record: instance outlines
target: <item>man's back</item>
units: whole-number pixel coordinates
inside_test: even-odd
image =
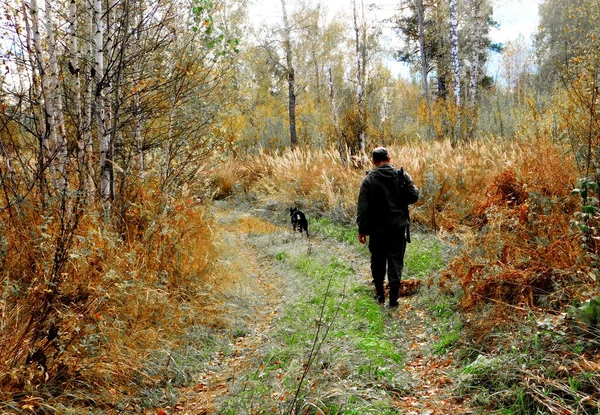
[[[382,164],[369,172],[363,180],[359,196],[357,221],[359,226],[359,233],[371,234],[375,232],[386,232],[393,228],[404,226],[409,223],[407,204],[413,202],[407,199],[406,190],[417,197],[410,196],[410,200],[418,198],[418,191],[407,174],[401,179],[398,172],[392,164]],[[401,182],[406,182],[403,187]]]

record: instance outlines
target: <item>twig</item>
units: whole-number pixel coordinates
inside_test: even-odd
[[[324,342],[333,323],[338,315],[346,295],[346,287],[348,282],[347,278],[345,282],[341,300],[338,304],[334,315],[327,325],[327,327],[322,337],[319,342],[319,335],[323,321],[325,310],[326,301],[329,296],[330,288],[335,274],[332,274],[328,280],[328,285],[325,293],[319,315],[319,321],[308,360],[305,366],[293,399],[287,412],[288,415],[292,415],[294,409],[303,383],[321,347]]]

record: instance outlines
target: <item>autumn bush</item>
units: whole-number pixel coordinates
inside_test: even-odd
[[[129,209],[121,224],[131,232],[120,233],[112,226],[102,221],[92,206],[74,196],[51,202],[43,209],[31,203],[21,203],[3,211],[0,232],[2,236],[1,310],[0,329],[2,344],[0,351],[0,411],[21,410],[53,411],[53,407],[93,406],[99,408],[114,409],[139,389],[167,382],[167,372],[148,369],[156,350],[176,350],[191,326],[196,324],[219,325],[219,316],[208,309],[214,305],[204,291],[219,292],[219,287],[212,278],[220,278],[220,284],[227,284],[227,278],[219,275],[217,269],[209,269],[214,254],[209,219],[203,206],[185,199],[165,203],[164,199],[149,193],[140,196],[137,204]]]

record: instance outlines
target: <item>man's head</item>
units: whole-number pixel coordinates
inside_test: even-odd
[[[386,148],[382,147],[378,147],[373,150],[372,155],[372,159],[374,164],[378,164],[382,163],[389,162],[390,159],[389,154]]]

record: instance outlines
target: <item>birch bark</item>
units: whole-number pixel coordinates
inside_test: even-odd
[[[452,67],[453,73],[452,86],[455,106],[460,106],[460,73],[459,52],[458,23],[457,0],[450,0],[450,33],[451,53]]]
[[[480,72],[480,58],[482,43],[481,41],[482,29],[483,24],[481,11],[482,5],[482,0],[471,0],[471,6],[472,14],[474,17],[473,23],[472,38],[473,47],[470,70],[469,89],[469,100],[468,104],[470,121],[469,119],[467,123],[467,131],[468,137],[472,139],[475,133],[477,122],[477,99],[478,91],[477,87],[479,82]]]
[[[83,129],[82,140],[83,151],[80,155],[80,166],[86,185],[87,197],[95,196],[96,192],[96,185],[93,179],[93,173],[94,169],[91,162],[93,154],[93,139],[92,126],[94,118],[95,108],[95,103],[93,97],[93,85],[96,81],[95,73],[96,69],[95,64],[95,15],[93,3],[87,14],[88,18],[87,22],[88,36],[86,42],[86,50],[85,54],[86,62],[90,62],[86,67],[86,79],[84,91],[84,101],[82,105],[82,125]]]
[[[80,167],[80,178],[84,184],[85,177],[83,168],[85,161],[85,144],[82,138],[83,127],[81,85],[80,70],[81,72],[80,63],[81,59],[78,42],[77,33],[78,28],[76,19],[77,15],[77,4],[76,0],[71,0],[69,6],[68,23],[69,49],[70,53],[69,60],[69,70],[73,80],[73,93],[74,117],[77,136],[78,159]]]
[[[479,79],[480,67],[479,69],[480,64],[481,42],[480,43],[482,19],[481,14],[481,0],[471,0],[471,7],[474,18],[472,35],[473,49],[470,72],[469,91],[469,107],[474,110],[477,98],[477,84]]]
[[[43,53],[39,19],[40,17],[40,12],[37,0],[31,0],[29,7],[31,19],[31,28],[32,32],[35,61],[35,65],[40,78],[40,92],[39,97],[43,114],[41,115],[39,123],[40,151],[38,165],[38,175],[41,194],[44,194],[43,189],[45,185],[45,172],[51,158],[49,142],[53,121],[53,111],[48,97],[49,89],[49,80],[47,74],[46,62]]]
[[[95,104],[99,145],[100,191],[101,202],[103,207],[104,219],[108,221],[111,213],[112,191],[112,176],[109,156],[110,144],[110,138],[107,123],[105,110],[104,73],[104,31],[102,5],[102,0],[95,0],[94,5],[95,47],[95,57],[94,61],[96,88],[95,97],[96,95]]]
[[[45,21],[49,58],[49,67],[50,71],[48,75],[49,91],[49,97],[52,116],[50,139],[54,170],[56,187],[61,192],[66,191],[68,182],[66,169],[68,153],[64,120],[62,97],[59,80],[60,75],[59,71],[54,30],[54,26],[52,4],[52,0],[45,0]]]
[[[43,194],[44,161],[45,155],[44,145],[45,129],[45,117],[43,92],[41,82],[43,71],[43,62],[39,61],[38,54],[41,49],[40,44],[36,44],[36,35],[39,39],[39,31],[33,20],[34,15],[32,5],[23,0],[21,6],[23,12],[26,32],[26,42],[30,67],[31,84],[30,97],[32,104],[32,113],[35,125],[40,137],[40,145],[38,157],[38,176],[40,188],[40,194]],[[32,22],[30,22],[30,14]]]
[[[357,91],[357,103],[359,122],[359,141],[361,157],[366,157],[366,115],[364,105],[364,83],[365,77],[364,75],[365,65],[364,37],[365,39],[364,28],[362,35],[359,27],[357,13],[356,0],[353,0],[353,16],[354,20],[355,42],[356,73]],[[363,23],[364,21],[364,12],[363,14]],[[361,43],[361,36],[363,41]]]

